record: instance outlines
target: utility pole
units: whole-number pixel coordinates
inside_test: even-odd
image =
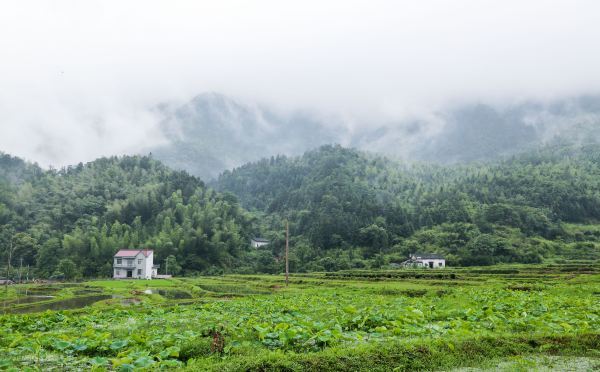
[[[168,256],[166,260],[165,258],[165,268],[166,272],[165,270],[166,275],[168,275]]]
[[[289,234],[289,222],[290,221],[286,220],[286,236],[285,257],[285,280],[286,288],[289,284]]]
[[[5,283],[5,290],[8,291],[8,283],[10,276],[10,266],[12,257],[13,241],[13,237],[11,236],[10,242],[9,255],[7,267],[7,275]]]
[[[19,283],[22,283],[22,267],[23,259],[21,256],[20,260],[19,275]]]

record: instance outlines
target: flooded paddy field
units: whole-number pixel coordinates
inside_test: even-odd
[[[3,291],[0,300],[4,314],[0,316],[0,368],[59,370],[79,369],[120,370],[179,368],[194,370],[376,370],[521,370],[538,362],[548,370],[557,370],[565,366],[579,371],[597,365],[600,345],[600,276],[596,262],[577,269],[572,266],[510,266],[468,269],[372,271],[367,270],[293,275],[287,287],[281,275],[233,275],[162,280],[100,280],[69,284],[15,285]]]

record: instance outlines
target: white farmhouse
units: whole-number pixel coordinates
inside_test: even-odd
[[[420,253],[413,253],[408,260],[402,263],[403,266],[421,267],[434,268],[445,268],[445,261],[444,257],[438,254]]]
[[[255,248],[256,248],[267,245],[271,242],[267,239],[261,238],[256,237],[251,239],[251,246]]]
[[[114,256],[114,260],[113,267],[114,271],[113,278],[118,279],[128,278],[149,279],[157,276],[157,266],[153,265],[153,251],[145,249],[141,250],[129,250],[121,249]]]

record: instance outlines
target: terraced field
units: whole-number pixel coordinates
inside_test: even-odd
[[[174,368],[197,370],[439,370],[510,369],[587,370],[600,366],[600,265],[595,262],[576,262],[562,265],[517,266],[439,270],[355,271],[293,275],[288,288],[280,276],[238,275],[146,281],[94,281],[72,284],[17,285],[1,291],[0,300],[4,315],[0,315],[0,368],[20,370],[26,368],[44,370],[124,370]],[[69,309],[60,311],[66,302]]]

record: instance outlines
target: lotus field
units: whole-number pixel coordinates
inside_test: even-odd
[[[146,281],[92,281],[74,284],[15,285],[2,290],[3,313],[0,317],[0,370],[152,370],[177,368],[195,370],[447,370],[466,367],[516,369],[550,363],[550,368],[584,370],[600,366],[600,266],[591,263],[539,266],[508,266],[472,269],[364,271],[294,275],[287,288],[281,276],[225,276]],[[66,300],[100,295],[104,298],[85,307],[39,311],[38,306],[55,303],[57,307]],[[52,297],[41,297],[36,301],[16,301],[37,292],[52,292]]]

